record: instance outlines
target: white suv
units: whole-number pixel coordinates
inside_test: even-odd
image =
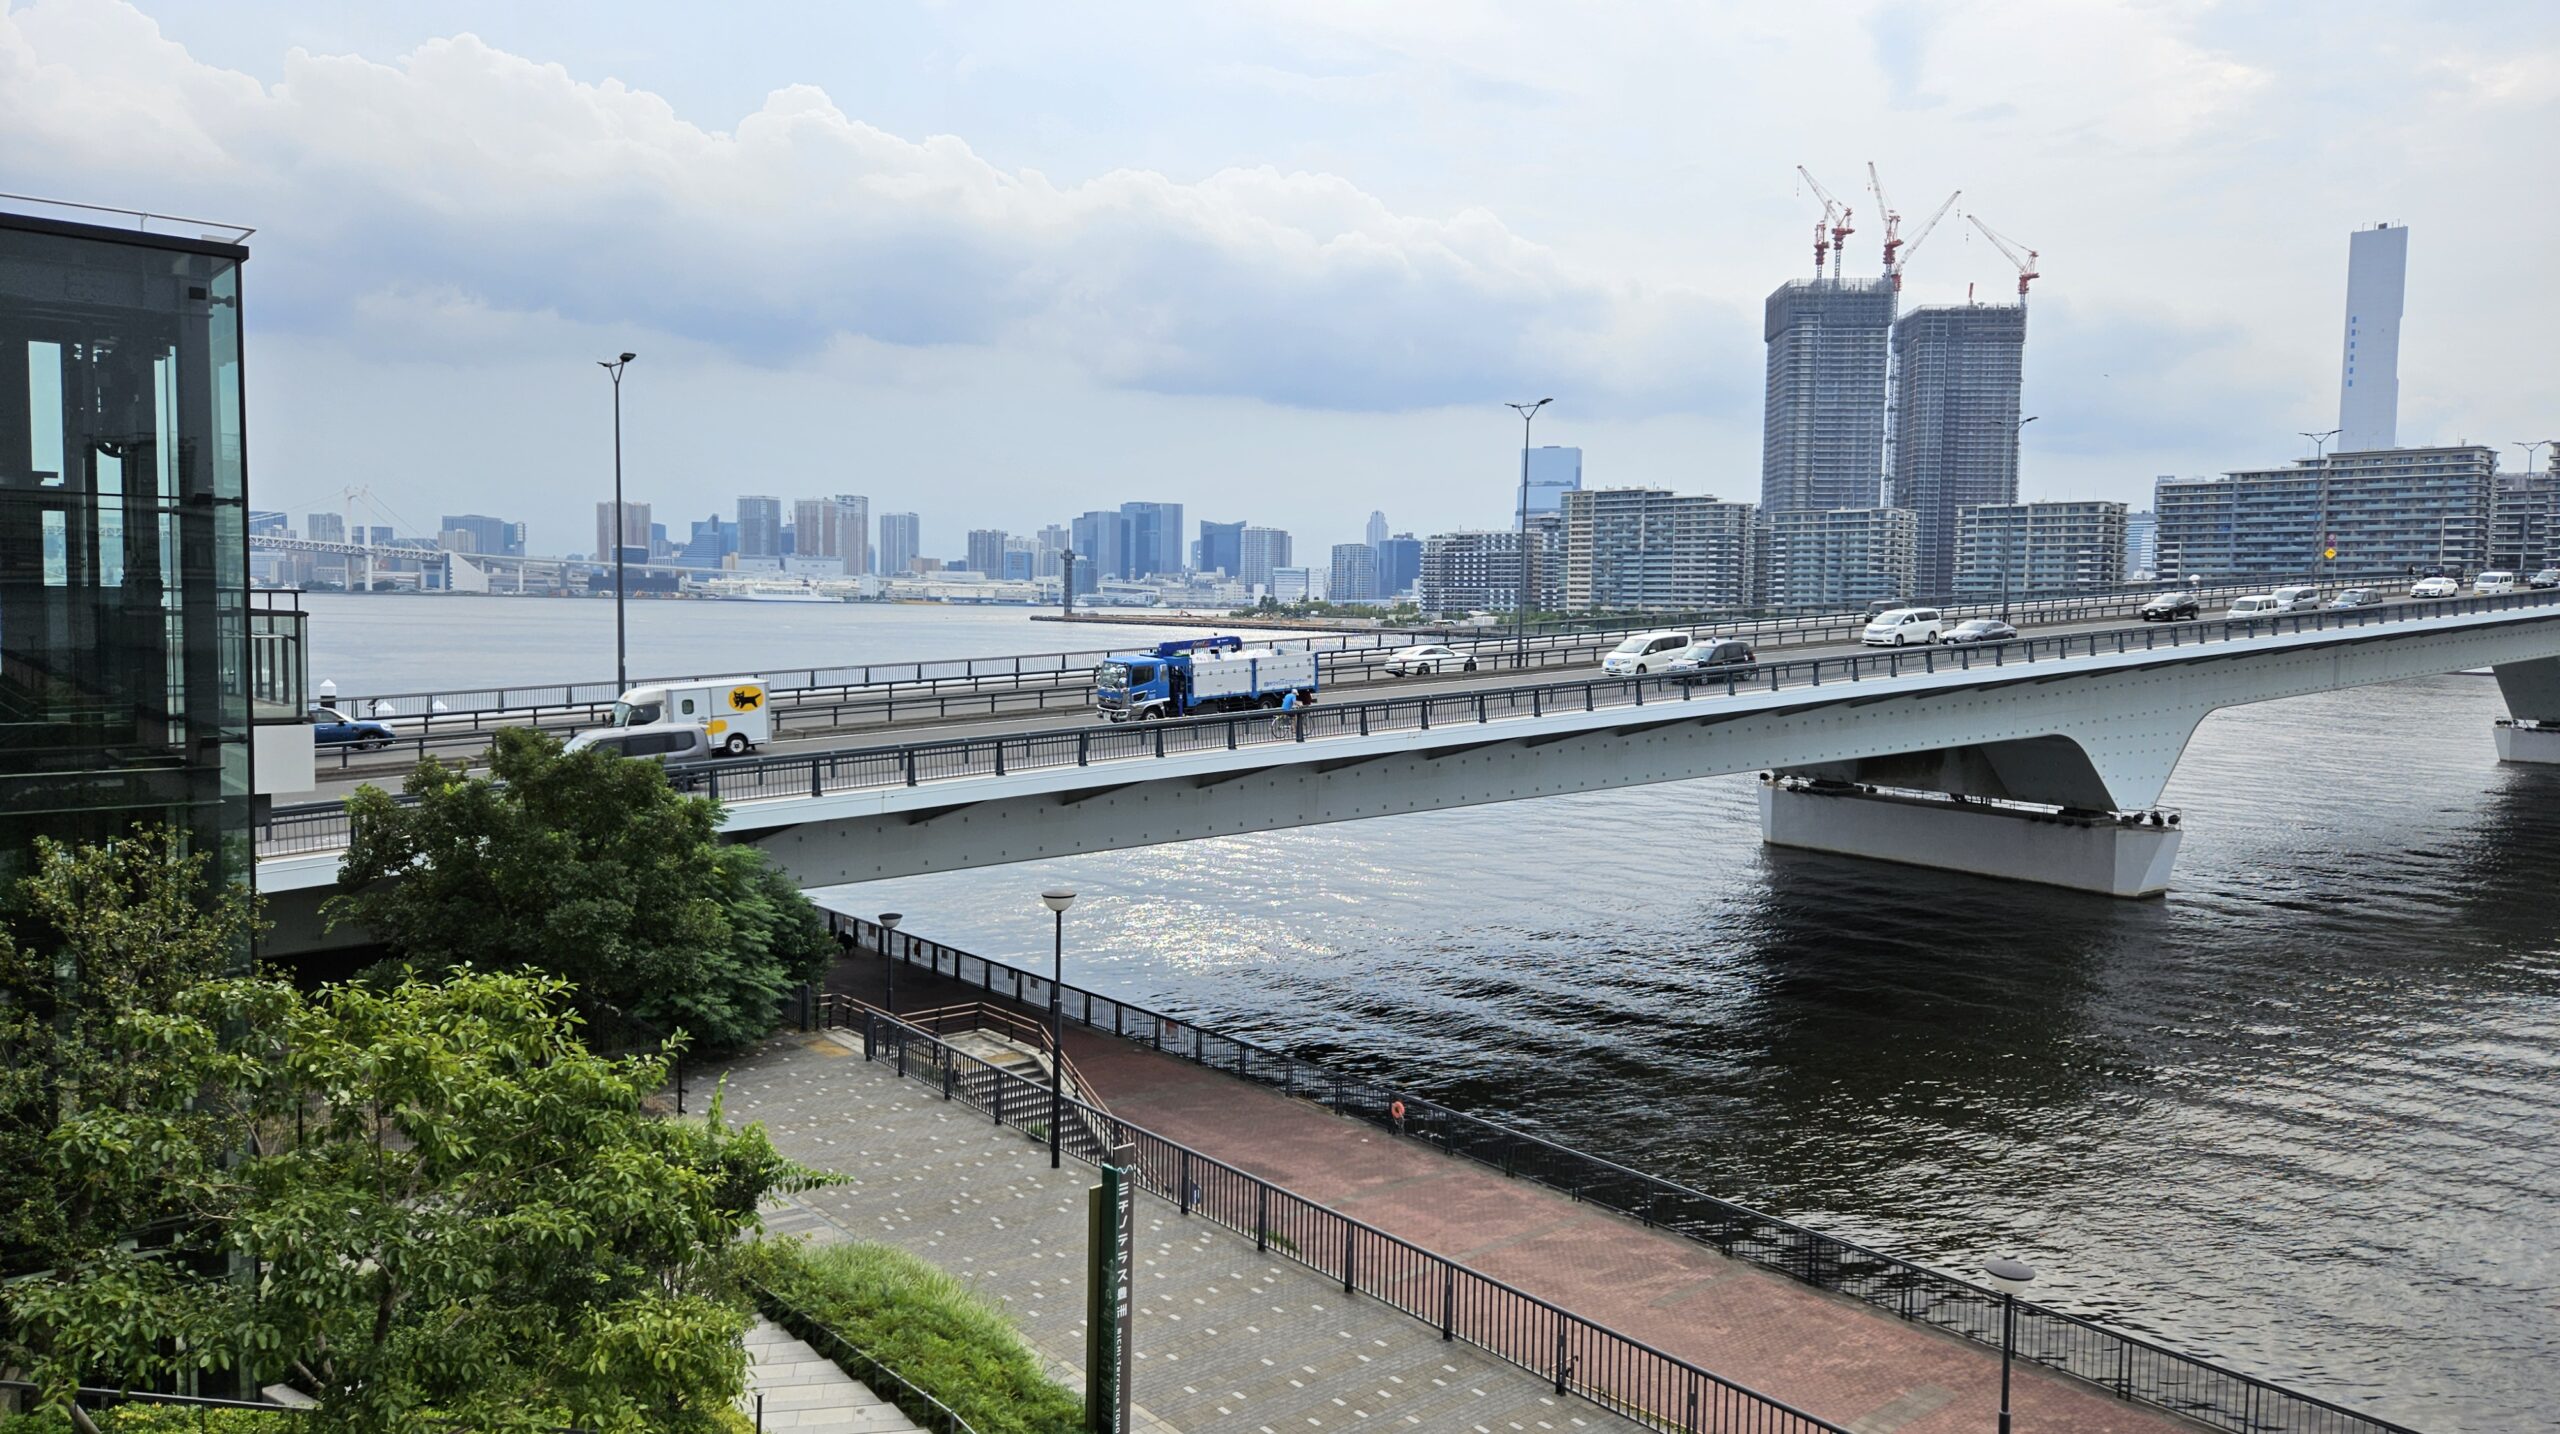
[[[1940,610],[1927,607],[1912,607],[1888,610],[1871,620],[1863,630],[1861,640],[1865,645],[1886,646],[1933,643],[1938,640],[1943,625]]]
[[[1602,663],[1603,671],[1612,676],[1640,675],[1664,666],[1682,650],[1692,645],[1689,632],[1664,630],[1631,635],[1605,656]]]

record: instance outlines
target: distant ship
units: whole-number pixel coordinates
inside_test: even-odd
[[[760,587],[735,591],[727,595],[742,601],[781,603],[841,603],[844,598],[810,588],[781,588]]]

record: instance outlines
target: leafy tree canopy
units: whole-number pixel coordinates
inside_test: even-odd
[[[361,921],[402,962],[430,972],[468,964],[501,969],[530,968],[565,976],[590,1007],[610,1007],[667,1028],[680,1027],[714,1050],[739,1048],[769,1032],[776,1003],[792,984],[817,977],[830,952],[816,909],[757,850],[717,842],[717,804],[671,790],[660,765],[596,750],[565,754],[557,740],[528,728],[496,732],[487,776],[472,776],[429,757],[409,777],[407,805],[368,785],[350,802],[354,833],[332,919]]]

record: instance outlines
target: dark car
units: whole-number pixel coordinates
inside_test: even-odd
[[[1743,679],[1757,674],[1756,653],[1747,643],[1736,639],[1709,638],[1697,641],[1674,655],[1665,668],[1666,673],[1684,685],[1693,685],[1702,680]]]
[[[2528,582],[2530,588],[2539,590],[2560,588],[2560,567],[2547,567],[2532,575]]]
[[[2139,607],[2137,615],[2144,621],[2172,621],[2184,619],[2197,619],[2200,615],[2200,606],[2197,599],[2192,593],[2174,591],[2162,593],[2148,600]]]
[[[1871,601],[1865,609],[1864,617],[1871,621],[1886,612],[1905,608],[1913,605],[1909,599],[1879,599]]]
[[[2010,623],[1996,619],[1980,618],[1967,621],[1941,634],[1940,642],[1950,644],[1970,644],[2004,642],[2016,639],[2019,633]]]
[[[351,746],[358,750],[378,750],[390,747],[397,738],[393,729],[383,722],[352,718],[331,707],[318,707],[312,711],[315,743],[320,746]]]

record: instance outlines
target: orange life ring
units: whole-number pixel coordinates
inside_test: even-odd
[[[1406,1108],[1401,1099],[1396,1099],[1390,1105],[1390,1115],[1395,1121],[1402,1122],[1406,1114]]]

